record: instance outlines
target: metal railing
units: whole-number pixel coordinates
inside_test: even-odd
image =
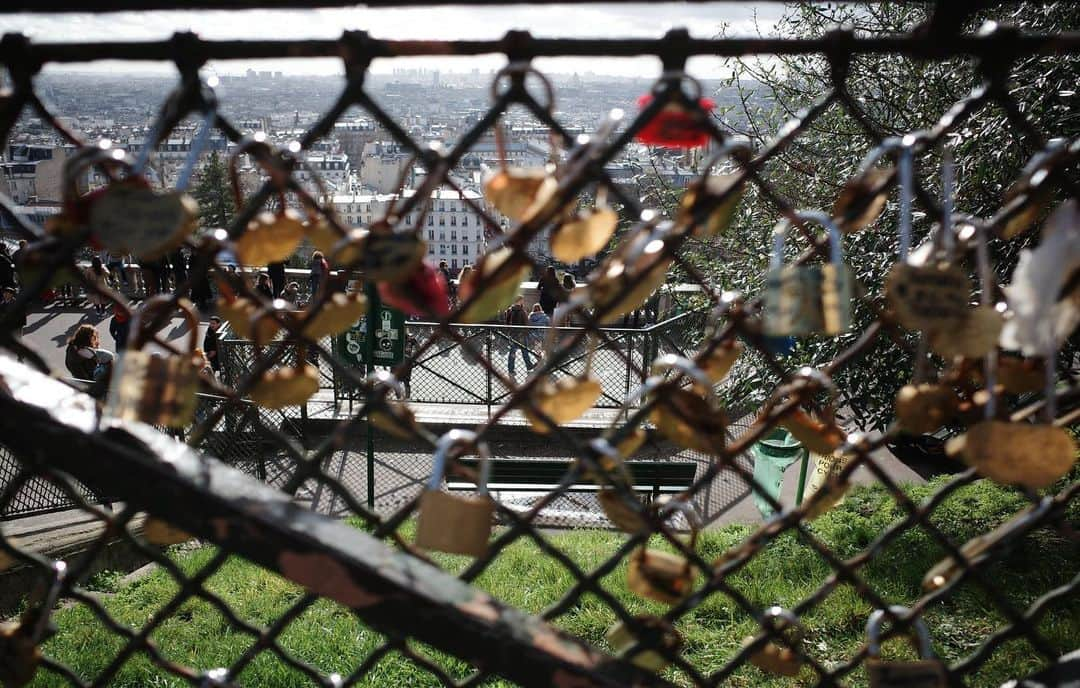
[[[1049,583],[1036,575],[1022,597],[1003,589],[988,568],[1012,542],[996,531],[981,554],[946,534],[937,516],[948,499],[979,479],[981,467],[968,467],[917,504],[885,468],[878,452],[900,431],[845,436],[824,412],[816,427],[805,409],[817,407],[823,382],[855,367],[877,342],[890,339],[909,353],[918,347],[874,292],[852,290],[860,318],[816,374],[794,370],[781,353],[786,344],[762,334],[762,299],[721,295],[689,258],[693,238],[744,185],[768,212],[791,221],[806,248],[792,265],[830,258],[828,242],[816,237],[769,176],[827,111],[838,109],[857,123],[871,149],[889,134],[862,105],[861,83],[848,81],[854,60],[890,54],[931,62],[971,57],[983,82],[911,138],[921,156],[956,136],[986,136],[987,128],[964,129],[984,106],[999,106],[1037,164],[1009,170],[1020,189],[955,235],[955,256],[977,252],[976,235],[1002,240],[1039,205],[1076,194],[1075,173],[1080,143],[1070,131],[1040,132],[1007,84],[1018,61],[1045,57],[1075,60],[1080,50],[1078,33],[960,32],[971,10],[942,2],[926,24],[904,34],[862,36],[840,30],[819,38],[695,39],[679,30],[655,40],[538,39],[519,31],[495,41],[389,41],[350,31],[339,40],[206,41],[185,33],[164,41],[39,44],[21,35],[4,36],[0,51],[14,89],[0,101],[0,141],[6,142],[24,107],[80,148],[86,146],[39,97],[33,80],[43,65],[105,59],[174,61],[182,80],[163,115],[162,137],[184,114],[208,108],[198,71],[208,60],[334,56],[346,64],[342,95],[299,140],[299,150],[311,149],[352,106],[362,108],[428,171],[420,190],[401,202],[400,215],[419,209],[435,188],[456,186],[449,172],[511,105],[528,109],[570,153],[560,164],[551,202],[495,237],[518,258],[531,240],[563,217],[581,193],[599,185],[636,220],[643,209],[607,177],[604,167],[659,118],[686,118],[670,124],[723,147],[731,137],[686,88],[685,62],[692,56],[817,55],[831,85],[752,155],[733,158],[736,182],[703,194],[665,224],[648,218],[618,236],[620,248],[603,259],[632,278],[615,286],[616,297],[672,265],[702,287],[711,309],[709,326],[692,346],[695,370],[738,339],[763,371],[753,392],[767,403],[726,442],[713,430],[723,417],[703,384],[651,376],[642,396],[637,384],[663,348],[603,326],[619,300],[591,285],[575,312],[582,325],[559,339],[526,380],[511,379],[493,347],[506,330],[454,324],[515,265],[489,273],[395,371],[430,399],[419,375],[445,345],[468,348],[476,330],[485,333],[475,355],[481,380],[474,396],[493,408],[464,438],[463,452],[495,439],[505,418],[521,410],[535,416],[547,442],[574,457],[562,479],[525,507],[492,500],[496,530],[483,553],[459,569],[448,570],[401,534],[428,495],[417,484],[428,466],[388,481],[387,510],[375,508],[372,462],[350,471],[349,447],[372,440],[376,420],[430,453],[439,439],[392,403],[391,386],[351,369],[322,341],[311,341],[283,313],[273,313],[293,341],[263,346],[225,380],[201,383],[224,400],[185,435],[190,446],[140,423],[102,424],[92,400],[32,369],[48,369],[33,350],[0,326],[0,344],[27,359],[26,367],[0,357],[0,418],[20,431],[0,435],[22,466],[0,495],[0,511],[10,508],[26,481],[43,478],[107,527],[87,556],[65,568],[0,534],[0,555],[38,571],[49,593],[32,599],[20,624],[0,635],[4,648],[53,681],[75,685],[107,685],[137,656],[164,679],[202,686],[244,683],[246,670],[260,656],[319,686],[387,681],[375,668],[393,655],[436,685],[480,685],[500,678],[526,685],[719,685],[778,654],[801,671],[800,681],[828,686],[861,679],[878,648],[860,642],[840,647],[793,637],[771,605],[731,581],[773,547],[810,556],[827,571],[786,602],[791,614],[806,621],[821,607],[835,593],[855,600],[841,623],[861,626],[875,609],[891,622],[885,638],[907,632],[934,608],[974,589],[994,615],[941,664],[937,683],[964,684],[1017,641],[1030,648],[1029,664],[1053,664],[1063,652],[1040,622],[1050,612],[1073,609],[1080,575],[1065,569]],[[621,445],[658,413],[665,413],[684,443],[711,441],[707,458],[677,501],[695,501],[727,473],[778,512],[761,527],[748,527],[717,554],[693,548],[657,510],[637,499],[607,447]],[[505,54],[492,105],[448,150],[429,149],[409,135],[371,95],[364,80],[372,60],[421,55],[472,55]],[[533,57],[655,55],[665,67],[646,102],[621,129],[581,142],[526,87]],[[818,496],[788,509],[753,478],[746,452],[778,426],[799,417],[849,459]],[[318,417],[257,410],[232,427],[229,414],[278,366],[299,364],[301,346],[329,382],[369,390],[358,409],[308,434]],[[586,481],[594,481],[628,511],[628,531],[597,565],[583,567],[542,528],[542,510]],[[84,586],[88,563],[110,538],[122,538],[157,562],[176,585],[131,626]],[[612,426],[580,435],[558,424],[537,392],[549,376],[574,372],[589,338],[623,366],[604,399],[622,410]],[[187,239],[194,256],[188,279],[204,278],[222,249],[233,247],[268,200],[285,193],[343,238],[348,228],[295,181],[296,151],[252,148],[268,177],[223,234]],[[303,657],[285,630],[322,598],[333,602],[381,640],[343,674]],[[871,476],[899,511],[899,519],[857,535],[844,553],[834,550],[808,521],[858,471]],[[247,644],[220,669],[160,645],[154,632],[194,601],[209,603]],[[568,573],[568,585],[527,614],[477,587],[519,542]],[[235,554],[303,588],[278,614],[255,622],[242,618],[210,581]],[[114,641],[103,664],[76,666],[34,651],[60,598],[84,611]],[[1021,409],[959,376],[955,386],[971,427],[995,398],[997,421],[1027,428],[1038,411],[1051,410],[1043,429],[1075,425],[1080,394],[1073,380],[1064,380],[1041,400]],[[686,562],[675,575],[686,587],[666,606],[641,603],[613,583],[654,535]],[[921,532],[953,566],[931,586],[903,591],[868,582],[873,561]],[[19,220],[37,265],[12,308],[24,307],[91,239],[89,227],[54,234]],[[1067,518],[1079,489],[1075,469],[1041,491],[1027,484],[1007,488],[1032,511],[1018,514],[1021,534],[1047,528],[1074,543]],[[126,527],[143,512],[217,547],[197,570],[186,569]],[[741,646],[681,647],[663,637],[718,617],[747,624],[753,636]],[[587,602],[621,625],[632,639],[619,647],[565,630],[568,615]],[[913,195],[928,217],[945,217],[941,203],[919,183]],[[281,470],[252,478],[226,464],[270,460]],[[890,188],[898,176],[891,171],[854,196],[864,202]],[[231,142],[249,144],[227,116],[217,111],[213,123]],[[116,514],[96,508],[79,485],[125,504]],[[375,256],[359,251],[346,267],[378,271]],[[131,305],[114,291],[87,282],[84,286],[126,309]],[[236,282],[235,293],[272,308],[247,285]],[[408,243],[417,227],[391,226],[394,239]],[[248,448],[223,462],[212,455],[240,444]],[[861,259],[879,258],[873,245],[860,244]],[[42,1],[41,10],[68,8],[72,3]],[[644,236],[648,249],[624,249]],[[350,483],[366,469],[367,483]],[[489,227],[501,227],[483,208]]]

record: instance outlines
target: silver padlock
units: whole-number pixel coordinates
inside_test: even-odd
[[[773,233],[773,249],[764,296],[765,316],[764,329],[768,336],[802,336],[816,333],[837,334],[850,328],[851,278],[843,261],[841,232],[830,216],[820,211],[800,211],[795,214],[800,220],[817,223],[827,229],[830,243],[830,262],[826,264],[786,265],[782,262],[786,235],[792,224],[787,218],[779,223]]]
[[[915,634],[919,659],[910,661],[885,661],[880,659],[881,645],[881,627],[887,612],[879,609],[872,613],[866,626],[868,658],[865,665],[871,688],[938,688],[946,686],[946,672],[944,664],[933,656],[928,628],[920,617],[912,620],[910,625]],[[891,614],[899,618],[910,615],[911,610],[903,606],[896,605],[888,607]]]

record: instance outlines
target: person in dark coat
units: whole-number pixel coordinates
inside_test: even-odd
[[[274,298],[282,298],[282,293],[286,286],[286,271],[284,262],[268,263],[267,270],[271,283],[271,287]]]
[[[119,304],[113,304],[113,316],[109,326],[109,331],[114,341],[116,351],[125,349],[128,341],[130,330],[130,317],[125,308]]]
[[[267,299],[272,301],[274,298],[274,294],[272,290],[271,282],[269,276],[265,273],[259,273],[256,281],[255,290]]]
[[[540,278],[538,286],[539,294],[539,303],[543,311],[549,318],[553,317],[556,306],[561,302],[565,300],[564,290],[558,279],[554,266],[548,266]]]
[[[206,358],[215,374],[219,374],[221,369],[221,363],[219,355],[219,341],[221,322],[221,318],[217,316],[212,316],[209,320],[207,329],[203,339],[202,349]]]

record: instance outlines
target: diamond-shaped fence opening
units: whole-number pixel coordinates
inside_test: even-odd
[[[493,42],[386,41],[350,31],[335,41],[212,42],[184,33],[156,43],[45,44],[10,33],[0,43],[9,89],[0,100],[0,137],[16,155],[16,123],[24,110],[68,142],[73,185],[58,216],[41,227],[0,193],[3,228],[29,244],[16,259],[20,287],[3,312],[0,344],[20,359],[0,358],[0,406],[13,431],[0,433],[0,566],[25,588],[17,617],[0,629],[0,681],[76,685],[178,683],[197,685],[709,685],[743,683],[863,684],[883,666],[865,632],[871,618],[882,630],[884,660],[914,658],[904,638],[925,628],[941,662],[930,666],[934,684],[983,685],[1040,670],[1077,645],[1076,444],[1066,430],[1077,423],[1075,269],[1060,259],[1076,253],[1078,139],[1060,117],[1080,49],[1074,16],[1057,6],[1022,29],[962,30],[973,15],[941,2],[920,26],[868,34],[838,29],[822,37],[791,34],[804,2],[779,25],[784,37],[692,39],[678,30],[656,40],[537,39],[517,31]],[[41,97],[35,76],[44,64],[104,59],[171,59],[181,76],[151,129],[158,142],[212,131],[241,188],[235,218],[212,225],[177,220],[176,200],[146,179],[138,153],[77,137]],[[208,60],[283,57],[342,58],[346,75],[337,99],[289,141],[252,135],[199,71]],[[106,366],[73,385],[52,379],[30,332],[16,331],[17,315],[67,273],[68,290],[138,318],[157,355],[128,352],[111,385]],[[490,93],[466,94],[470,112],[440,147],[427,145],[365,78],[373,58],[505,54]],[[591,127],[551,103],[561,90],[529,62],[534,56],[657,56],[665,68],[633,113],[605,114]],[[338,201],[313,162],[332,135],[344,146],[366,143],[367,125],[383,146],[394,191]],[[186,297],[224,317],[213,364],[188,357],[158,331]],[[67,510],[95,523],[77,557],[37,547],[30,518]],[[736,58],[747,75],[717,108],[683,68],[690,56]],[[917,73],[910,116],[897,115],[867,73],[907,86]],[[118,544],[154,566],[124,578],[103,571]],[[95,277],[91,248],[126,254],[118,283]],[[847,17],[892,22],[892,2]],[[454,242],[454,267],[433,264],[438,244]],[[989,168],[995,181],[973,186],[962,176]],[[546,268],[577,268],[571,285]],[[919,474],[955,473],[915,485]],[[519,294],[536,316],[511,306]]]

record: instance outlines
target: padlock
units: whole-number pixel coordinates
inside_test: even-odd
[[[443,272],[426,260],[422,260],[403,281],[393,283],[383,282],[378,283],[378,290],[381,301],[385,304],[402,311],[407,315],[427,319],[439,319],[445,317],[450,311],[450,299],[449,286]]]
[[[553,229],[549,240],[552,255],[556,260],[568,264],[573,264],[595,255],[607,246],[616,229],[618,218],[616,213],[611,207],[604,205],[598,200],[596,206],[587,210],[575,212]]]
[[[1021,511],[989,532],[973,538],[960,547],[960,551],[966,561],[966,566],[962,567],[958,561],[951,556],[946,557],[931,568],[925,575],[922,582],[923,589],[930,592],[940,589],[952,581],[966,569],[978,567],[992,555],[1009,541],[1022,536],[1040,524],[1043,518],[1055,505],[1052,497],[1047,496]]]
[[[0,622],[0,684],[6,687],[17,688],[28,685],[33,680],[42,657],[41,650],[31,638],[25,624],[18,622]]]
[[[205,147],[217,116],[217,102],[212,90],[204,83],[197,83],[199,92],[194,100],[199,103],[203,116],[201,126],[191,142],[190,148],[173,190],[163,193],[152,190],[143,175],[152,152],[163,134],[164,119],[177,102],[191,99],[192,94],[185,87],[175,93],[163,110],[147,139],[128,179],[108,186],[106,192],[90,206],[89,223],[94,239],[105,249],[118,254],[132,253],[144,260],[155,260],[173,251],[198,228],[198,202],[186,192],[200,154]]]
[[[116,183],[147,184],[146,179],[133,173],[134,161],[122,150],[114,149],[110,140],[104,139],[94,146],[85,146],[78,149],[64,160],[62,172],[62,202],[60,212],[46,219],[44,228],[49,235],[58,236],[68,235],[89,225],[91,208],[108,193],[109,187]],[[95,166],[109,171],[114,177],[121,172],[126,176],[123,182],[112,182],[96,189],[83,191],[83,186],[87,185],[85,175]]]
[[[605,324],[637,309],[664,283],[673,260],[667,242],[671,238],[673,225],[669,222],[655,224],[655,216],[650,210],[642,213],[642,222],[628,235],[589,278],[588,293],[601,319]]]
[[[816,333],[837,334],[850,328],[851,280],[848,269],[843,263],[841,235],[839,229],[827,214],[817,211],[800,211],[795,214],[801,221],[818,223],[827,229],[830,245],[830,262],[826,264],[783,265],[783,252],[786,235],[792,224],[787,218],[779,223],[773,233],[773,249],[769,271],[766,277],[764,300],[764,332],[770,336],[803,336]]]
[[[748,140],[734,137],[725,142],[703,167],[704,174],[691,182],[680,200],[676,217],[676,224],[693,224],[693,235],[699,238],[709,238],[721,235],[729,228],[745,189],[745,181],[738,172],[714,175],[708,172],[724,158],[728,157],[746,163],[753,153]]]
[[[737,340],[729,339],[712,348],[708,353],[700,352],[694,357],[698,367],[707,375],[713,384],[719,384],[727,375],[744,350],[744,345]]]
[[[655,616],[634,616],[635,626],[632,630],[621,620],[608,629],[605,638],[619,657],[626,657],[633,646],[641,645],[647,648],[661,648],[663,652],[653,649],[642,649],[634,653],[630,660],[632,664],[648,671],[659,672],[671,664],[665,655],[677,655],[683,646],[683,637],[666,620]]]
[[[361,293],[346,294],[337,292],[325,299],[315,307],[316,312],[312,315],[309,311],[301,315],[307,315],[300,325],[302,334],[314,340],[344,332],[352,326],[367,312],[368,304],[366,297]]]
[[[846,493],[852,484],[848,480],[839,478],[842,471],[854,460],[854,454],[842,450],[827,454],[815,454],[813,473],[806,484],[803,505],[805,519],[814,519],[824,514],[843,501]]]
[[[902,139],[896,136],[886,139],[868,154],[861,163],[857,175],[845,183],[833,207],[833,214],[841,231],[846,234],[858,232],[874,222],[887,206],[889,187],[885,182],[894,171],[888,167],[875,167],[876,163],[889,153],[896,151],[897,161],[897,172],[900,182],[900,214],[902,218],[911,213],[911,179],[913,164],[913,147],[915,140],[912,135]]]
[[[671,148],[693,148],[707,145],[711,139],[711,131],[708,123],[716,104],[713,99],[702,97],[702,87],[700,82],[681,71],[672,70],[664,73],[661,78],[669,88],[677,85],[678,89],[674,98],[669,99],[637,132],[636,139],[644,145]],[[638,97],[637,106],[643,110],[649,107],[655,98],[651,92]],[[690,87],[689,93],[684,89],[685,85]]]
[[[511,305],[520,292],[521,283],[530,273],[532,264],[527,255],[515,251],[509,247],[504,246],[485,254],[458,287],[458,298],[464,307],[458,316],[461,322],[471,323],[484,322],[498,315]]]
[[[648,548],[644,545],[637,548],[630,557],[626,584],[630,590],[640,596],[669,604],[676,604],[692,593],[694,581],[698,574],[698,568],[682,555]],[[658,511],[658,517],[663,521],[674,512],[682,512],[687,520],[691,532],[688,547],[693,551],[696,547],[701,522],[698,514],[688,502],[674,500],[663,505]]]
[[[421,548],[449,553],[478,557],[486,554],[491,532],[495,504],[486,491],[490,468],[490,454],[486,444],[478,441],[475,433],[454,428],[442,436],[437,443],[432,474],[420,498],[415,544]],[[459,445],[474,445],[480,458],[480,465],[476,497],[460,497],[440,490],[450,452]]]
[[[791,677],[797,675],[801,669],[803,661],[793,648],[801,647],[804,635],[804,629],[801,623],[793,613],[778,606],[772,606],[763,613],[762,625],[778,632],[788,632],[784,644],[769,639],[765,644],[750,655],[749,660],[753,665],[768,673]],[[743,647],[749,646],[756,641],[755,636],[749,636],[743,639]]]
[[[388,371],[378,369],[365,377],[364,386],[369,389],[367,412],[370,423],[377,428],[401,439],[410,440],[420,431],[415,416],[406,404],[388,400],[389,392],[393,392],[397,399],[404,399],[406,395],[405,387],[397,378]]]
[[[266,371],[251,389],[250,396],[253,402],[266,408],[275,409],[304,405],[318,390],[319,382],[319,373],[316,367],[307,363],[301,363],[296,366],[287,366]]]
[[[974,309],[969,308],[960,326],[932,329],[927,332],[930,348],[946,359],[958,357],[973,358],[987,357],[984,365],[989,369],[996,368],[996,356],[999,338],[1004,324],[1004,317],[993,302],[993,292],[996,287],[988,242],[988,228],[977,229],[970,226],[970,231],[977,233],[976,259],[980,289],[980,304]]]
[[[243,234],[234,240],[234,250],[241,264],[252,266],[264,266],[271,263],[284,262],[295,253],[305,235],[304,220],[300,214],[291,208],[282,207],[276,212],[265,211],[260,213],[248,223]]]
[[[912,661],[886,661],[881,659],[881,627],[887,612],[879,609],[872,613],[866,626],[868,655],[865,665],[871,688],[942,688],[947,685],[946,670],[944,664],[933,656],[929,631],[921,618],[914,618],[909,622],[916,635],[919,659]],[[895,605],[889,607],[889,612],[898,618],[909,616],[912,611],[903,606]]]
[[[952,166],[947,152],[942,170],[944,193],[942,221],[932,243],[909,256],[911,237],[911,200],[913,193],[913,171],[901,168],[901,186],[900,243],[899,260],[891,269],[885,280],[885,294],[897,320],[908,329],[930,332],[936,331],[961,330],[967,319],[972,285],[966,274],[952,262],[952,252],[955,236],[951,209],[952,199]]]
[[[634,398],[643,394],[647,397],[657,396],[649,418],[658,431],[681,447],[709,454],[721,454],[726,443],[727,419],[716,393],[712,380],[691,360],[672,354],[667,354],[657,359],[652,366],[652,376],[647,379]],[[669,380],[662,376],[669,370],[675,370],[695,383],[692,387],[672,387]]]
[[[959,402],[956,392],[946,385],[930,383],[908,384],[898,392],[895,403],[896,417],[902,428],[909,433],[922,434],[933,432],[957,415]]]
[[[597,343],[595,335],[591,335],[583,371],[578,375],[563,377],[553,381],[549,376],[534,385],[529,395],[530,403],[523,408],[523,412],[535,432],[546,435],[553,428],[534,412],[534,408],[545,415],[558,426],[574,421],[593,407],[602,394],[601,380],[592,372],[592,364]],[[550,352],[555,348],[559,324],[565,321],[567,310],[574,305],[563,303],[556,308],[549,329],[547,348]]]
[[[839,392],[830,377],[821,371],[804,366],[797,372],[796,377],[808,380],[826,389],[829,394],[829,401],[823,408],[818,418],[797,407],[780,420],[779,425],[787,430],[808,450],[817,454],[830,454],[837,450],[845,441],[846,435],[835,422],[835,405]]]
[[[112,375],[105,414],[123,421],[137,421],[176,428],[181,428],[191,423],[194,415],[201,368],[194,352],[197,347],[198,321],[192,305],[184,298],[174,305],[170,296],[158,295],[146,300],[134,314],[128,346],[120,355]],[[162,308],[175,308],[183,314],[188,330],[188,350],[185,354],[161,356],[142,349],[152,335],[145,327]]]
[[[588,477],[598,483],[600,487],[597,493],[597,498],[599,505],[613,525],[627,533],[635,534],[646,529],[650,525],[644,514],[645,507],[633,491],[633,482],[631,474],[623,458],[629,455],[622,452],[601,436],[590,441],[589,445],[597,457],[597,461],[603,473],[603,479],[593,471],[586,471],[584,477]]]
[[[370,229],[355,229],[336,243],[330,256],[330,261],[342,268],[359,268],[368,281],[396,283],[407,280],[427,254],[427,246],[415,231],[394,231],[391,224],[397,216],[391,216],[373,224]]]
[[[193,539],[192,535],[162,519],[152,516],[147,516],[142,527],[142,536],[148,543],[159,546],[166,546],[180,544]]]

